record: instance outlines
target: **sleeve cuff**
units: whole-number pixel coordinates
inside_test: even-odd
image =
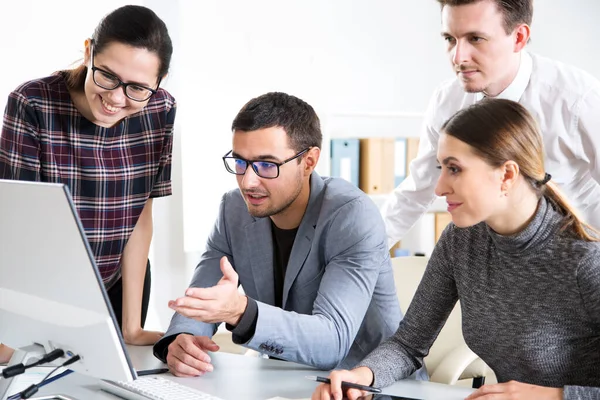
[[[233,326],[229,324],[226,324],[226,329],[232,332],[232,341],[236,344],[245,344],[251,340],[255,333],[258,316],[258,309],[257,302],[249,297],[247,298],[247,306],[237,326]]]
[[[168,346],[176,339],[178,335],[182,334],[186,334],[193,335],[190,333],[183,332],[175,334],[165,337],[161,338],[153,347],[153,352],[154,356],[166,364],[166,359],[168,352]]]
[[[571,386],[570,386],[565,386],[563,389],[563,400],[578,400],[597,399],[600,394],[600,388],[596,387]]]
[[[149,198],[158,198],[162,197],[171,196],[172,194],[172,189],[170,181],[169,182],[162,184],[159,185],[153,188],[152,192],[150,193]]]

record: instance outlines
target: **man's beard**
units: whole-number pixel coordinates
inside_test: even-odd
[[[260,218],[269,217],[280,213],[287,209],[298,197],[302,189],[302,183],[300,176],[296,182],[296,189],[293,194],[286,199],[283,204],[277,207],[271,207],[264,210],[252,210],[250,205],[247,205],[248,211],[253,217]]]

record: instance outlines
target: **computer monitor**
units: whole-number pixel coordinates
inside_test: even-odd
[[[122,336],[69,190],[65,185],[47,183],[0,180],[0,342],[14,348],[30,348],[34,344],[43,347],[46,352],[59,348],[70,354],[78,354],[82,359],[68,367],[74,371],[99,378],[122,381],[131,381],[137,377],[126,350]]]

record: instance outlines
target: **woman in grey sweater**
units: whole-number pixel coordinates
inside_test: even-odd
[[[542,138],[532,117],[520,104],[511,101],[489,99],[456,113],[444,126],[437,153],[441,173],[436,189],[437,195],[446,197],[453,222],[446,228],[432,254],[425,273],[407,312],[394,336],[384,342],[351,371],[336,371],[331,374],[332,385],[319,385],[312,399],[342,399],[341,380],[382,387],[407,377],[419,368],[457,300],[461,301],[463,331],[466,343],[495,371],[499,384],[483,386],[467,399],[600,399],[600,245],[597,232],[582,222],[544,169]],[[351,400],[359,397],[362,393],[353,389],[346,393]]]

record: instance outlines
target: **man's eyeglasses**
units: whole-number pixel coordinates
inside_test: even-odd
[[[251,165],[255,173],[260,177],[268,179],[276,179],[279,175],[279,168],[283,165],[305,154],[312,147],[310,147],[303,150],[292,157],[287,159],[280,163],[268,161],[255,160],[255,161],[246,160],[238,157],[229,156],[233,151],[229,151],[223,158],[224,164],[228,172],[238,175],[244,175],[249,165]]]
[[[107,90],[114,90],[122,86],[124,90],[125,95],[132,100],[140,102],[148,100],[152,95],[156,94],[156,90],[154,89],[137,84],[131,83],[123,83],[118,77],[111,73],[100,68],[94,66],[94,59],[93,44],[92,42],[91,51],[91,67],[93,76],[93,80],[96,85]],[[161,78],[159,76],[157,87],[160,85]]]

